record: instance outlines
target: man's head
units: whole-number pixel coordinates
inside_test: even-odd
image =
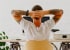
[[[35,5],[32,9],[32,11],[35,11],[33,15],[33,18],[37,19],[37,20],[42,17],[41,10],[43,10],[43,8],[39,5]]]
[[[34,11],[33,15],[32,13],[32,18],[35,25],[39,27],[41,23],[41,19],[43,15],[42,12],[43,8],[39,5],[35,5],[32,9],[32,11]]]
[[[43,10],[43,8],[39,5],[35,5],[32,9],[32,11],[41,10]]]

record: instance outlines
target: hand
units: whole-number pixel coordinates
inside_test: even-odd
[[[32,15],[29,15],[33,18],[36,17],[41,18],[45,15],[44,14],[42,10],[38,10],[36,11],[31,11],[30,14]]]

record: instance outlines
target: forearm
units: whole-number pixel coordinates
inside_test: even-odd
[[[11,14],[12,12],[12,15],[17,22],[20,22],[22,18],[22,15],[26,15],[27,16],[31,14],[29,11],[19,10],[12,10]]]
[[[63,10],[61,9],[51,9],[53,10],[49,10],[49,14],[58,15],[59,15],[63,14]]]
[[[12,14],[15,13],[18,15],[26,15],[26,11],[22,10],[12,10]]]
[[[54,15],[53,18],[55,22],[60,21],[58,20],[62,17],[63,11],[62,9],[53,9],[44,11],[45,13],[44,12],[45,15],[50,14]]]
[[[11,12],[14,18],[17,22],[20,22],[22,18],[22,15],[26,15],[26,11],[18,10],[12,10],[12,12]]]
[[[55,22],[56,24],[62,16],[63,12],[63,10],[59,9],[52,9],[51,11],[50,9],[50,14],[53,14],[54,16],[53,18]]]
[[[63,14],[63,10],[61,9],[53,9],[49,10],[46,10],[44,11],[44,15],[52,14],[53,15],[59,15]]]

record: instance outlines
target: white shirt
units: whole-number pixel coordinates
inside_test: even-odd
[[[53,27],[55,23],[53,19],[46,21],[43,23],[42,22],[39,28],[38,28],[34,25],[35,24],[31,22],[26,20],[27,19],[22,18],[22,21],[21,19],[20,24],[25,33],[25,36],[26,40],[48,40],[49,38],[51,28]]]

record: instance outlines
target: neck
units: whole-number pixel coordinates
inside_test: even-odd
[[[40,27],[41,23],[41,20],[33,20],[33,24],[34,23],[36,27]]]
[[[34,23],[36,27],[40,27],[41,23],[39,22],[34,22]]]

